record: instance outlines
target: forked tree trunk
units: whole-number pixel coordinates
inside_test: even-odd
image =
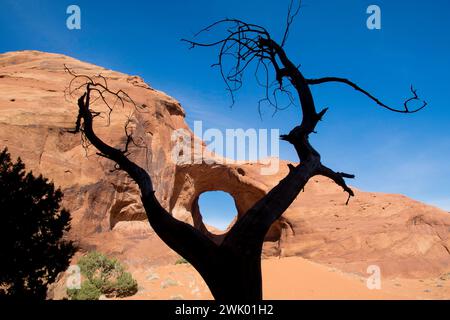
[[[242,239],[249,235],[239,235],[237,231],[231,239],[228,233],[223,241],[219,246],[201,232],[186,224],[175,219],[160,206],[159,202],[154,201],[155,197],[150,197],[151,201],[143,201],[147,212],[151,212],[149,219],[150,224],[163,241],[192,264],[202,277],[216,300],[223,301],[239,300],[248,301],[258,301],[262,299],[261,255],[264,237],[255,238],[242,247]]]
[[[219,264],[214,271],[216,278],[220,281],[212,283],[207,283],[215,299],[221,301],[228,301],[232,300],[241,301],[257,301],[262,300],[263,296],[262,285],[261,262],[261,252],[256,251],[245,255],[225,254],[218,259]]]
[[[246,256],[228,256],[218,269],[217,267],[216,273],[220,280],[218,284],[208,285],[211,292],[216,300],[223,301],[237,300],[242,301],[257,301],[262,300],[263,296],[262,286],[261,263],[261,252],[253,252]]]

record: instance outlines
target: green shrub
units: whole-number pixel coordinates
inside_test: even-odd
[[[88,280],[87,280],[82,283],[82,284],[80,289],[68,289],[68,294],[72,301],[73,300],[98,300],[100,297],[102,293],[99,288],[98,288],[92,283]]]
[[[130,296],[134,294],[138,291],[138,286],[136,280],[134,279],[133,278],[131,274],[127,272],[124,272],[117,278],[116,283],[116,292],[118,297],[125,297]]]
[[[136,293],[138,289],[137,283],[130,273],[124,271],[125,269],[120,262],[113,258],[109,258],[102,254],[97,252],[91,252],[80,259],[78,263],[81,273],[86,279],[79,290],[68,290],[69,297],[74,300],[91,300],[87,298],[95,297],[99,298],[101,294],[103,294],[109,297],[125,297],[130,296]]]
[[[104,255],[100,253],[96,252],[90,252],[89,254],[81,258],[78,263],[81,273],[93,284],[100,289],[102,293],[108,294],[112,293],[114,285],[113,281],[122,273],[124,269],[116,259],[109,259]]]

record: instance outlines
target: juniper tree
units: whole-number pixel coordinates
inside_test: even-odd
[[[0,296],[6,296],[17,298],[46,299],[47,286],[55,281],[58,274],[66,270],[75,249],[72,242],[64,240],[64,235],[70,228],[70,213],[60,207],[63,195],[60,189],[55,189],[54,185],[41,175],[36,177],[30,172],[26,173],[24,163],[19,159],[13,163],[6,147],[0,154],[0,218],[1,222],[0,243]]]

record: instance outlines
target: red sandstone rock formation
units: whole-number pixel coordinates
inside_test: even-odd
[[[74,125],[77,114],[76,101],[65,96],[65,90],[71,78],[64,70],[64,64],[76,72],[90,75],[103,74],[112,88],[121,89],[128,93],[138,105],[145,106],[144,112],[133,112],[132,123],[136,137],[148,148],[132,148],[132,158],[149,171],[162,204],[178,218],[190,222],[220,242],[222,236],[214,234],[203,224],[198,206],[198,196],[205,191],[221,190],[230,193],[235,199],[238,215],[244,214],[247,209],[288,172],[287,163],[281,162],[282,170],[274,176],[260,176],[261,165],[252,163],[234,164],[175,164],[171,159],[173,144],[171,137],[173,131],[180,128],[189,130],[184,120],[185,112],[178,102],[164,93],[148,86],[141,78],[108,70],[61,55],[30,51],[0,54],[0,149],[7,145],[13,156],[21,156],[28,168],[47,176],[63,189],[65,206],[71,210],[73,217],[71,238],[77,241],[83,250],[95,249],[118,257],[131,265],[156,264],[176,260],[175,254],[159,240],[147,223],[136,186],[123,173],[113,172],[112,163],[96,155],[94,149],[84,150],[79,136],[68,132]],[[450,215],[446,212],[399,195],[379,194],[356,191],[356,197],[346,206],[346,195],[329,180],[319,177],[311,180],[306,189],[269,232],[264,252],[265,256],[301,256],[322,263],[332,265],[346,271],[364,273],[370,264],[380,265],[384,276],[420,277],[437,276],[450,270]],[[127,107],[115,109],[109,125],[99,120],[97,132],[108,142],[118,146],[124,143],[124,123],[134,109]]]

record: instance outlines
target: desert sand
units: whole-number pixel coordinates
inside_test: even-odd
[[[359,300],[448,299],[450,295],[450,275],[439,278],[421,279],[409,279],[395,278],[381,279],[381,289],[369,289],[366,284],[367,278],[357,275],[342,272],[335,268],[324,266],[299,257],[291,257],[289,258],[271,258],[262,260],[264,299],[269,300]],[[139,293],[127,299],[175,300],[179,299],[208,300],[213,299],[206,285],[194,268],[188,264],[168,265],[145,269],[135,270],[133,274],[139,283]]]

